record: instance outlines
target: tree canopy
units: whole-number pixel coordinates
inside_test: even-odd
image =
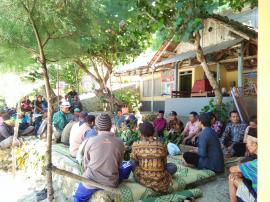
[[[200,30],[203,28],[203,20],[208,18],[210,16],[222,6],[228,6],[234,9],[240,10],[246,6],[247,4],[252,6],[256,5],[256,0],[246,0],[242,1],[238,0],[181,0],[177,1],[173,0],[137,0],[138,7],[150,16],[151,16],[151,20],[147,23],[153,28],[152,32],[158,34],[158,38],[161,43],[162,39],[171,38],[178,43],[181,41],[189,42],[193,43],[196,50],[196,56],[197,60],[201,65],[215,93],[216,101],[217,105],[221,106],[222,101],[222,97],[221,93],[220,88],[217,82],[214,78],[208,67],[208,65],[203,53],[203,50],[200,44],[201,38]]]

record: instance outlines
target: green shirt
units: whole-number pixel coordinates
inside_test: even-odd
[[[63,133],[61,132],[65,129],[64,128],[68,123],[67,115],[61,111],[57,111],[59,112],[56,112],[53,116],[52,122],[54,127],[55,127],[58,132]]]

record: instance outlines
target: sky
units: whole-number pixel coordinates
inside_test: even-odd
[[[42,85],[42,81],[34,83],[28,83],[22,82],[19,76],[13,73],[9,73],[5,74],[0,74],[0,96],[5,98],[6,100],[6,102],[9,107],[13,107],[16,106],[16,101],[17,103],[19,99],[27,94],[31,93],[34,89]]]

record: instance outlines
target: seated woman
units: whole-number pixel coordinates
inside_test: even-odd
[[[215,172],[224,172],[224,160],[223,153],[221,149],[220,143],[217,136],[215,132],[211,127],[210,118],[209,114],[205,113],[204,113],[199,116],[199,125],[201,129],[202,127],[202,131],[199,137],[198,144],[198,148],[193,151],[187,152],[183,154],[184,160],[186,161],[187,165],[195,166],[196,168],[203,169],[207,169],[211,170]]]
[[[172,181],[172,175],[176,172],[177,168],[175,164],[169,163],[167,165],[167,151],[166,146],[162,144],[159,140],[155,140],[153,136],[155,131],[153,125],[149,122],[145,122],[140,125],[139,129],[141,133],[141,140],[133,143],[132,148],[131,159],[134,166],[133,171],[134,169],[134,176],[136,180],[141,184],[158,192],[163,193],[167,193],[170,185]]]
[[[221,137],[222,133],[222,128],[223,126],[221,122],[217,120],[217,119],[216,115],[212,112],[209,113],[209,114],[211,118],[211,128],[215,131],[219,138]]]

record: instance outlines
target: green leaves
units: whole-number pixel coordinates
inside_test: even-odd
[[[212,98],[211,98],[208,105],[204,106],[201,110],[201,112],[212,112],[216,115],[217,115],[218,118],[221,122],[226,123],[228,120],[228,116],[230,103],[222,103],[221,106],[217,106],[215,103],[214,99]]]
[[[137,0],[137,4],[139,8],[148,14],[148,15],[142,16],[152,29],[152,33],[160,34],[164,36],[163,32],[170,32],[170,30],[175,30],[178,37],[184,41],[188,41],[193,38],[193,33],[199,31],[202,27],[202,20],[222,6],[228,5],[234,9],[241,9],[247,5],[253,6],[257,5],[257,0],[177,0],[179,1],[167,0],[165,3],[165,0],[161,0],[155,1],[155,6],[151,6],[151,1],[145,0]],[[164,22],[163,25],[159,24],[160,20]],[[165,29],[159,29],[163,26],[165,26]],[[151,21],[149,21],[149,15],[151,16]],[[157,41],[161,38],[157,36]],[[160,30],[157,32],[155,31]]]
[[[139,111],[140,107],[141,107],[141,103],[140,102],[139,97],[136,93],[135,91],[131,91],[131,90],[126,91],[122,90],[123,91],[118,91],[113,93],[116,99],[120,100],[122,103],[128,107],[130,112],[135,111],[135,112]]]

